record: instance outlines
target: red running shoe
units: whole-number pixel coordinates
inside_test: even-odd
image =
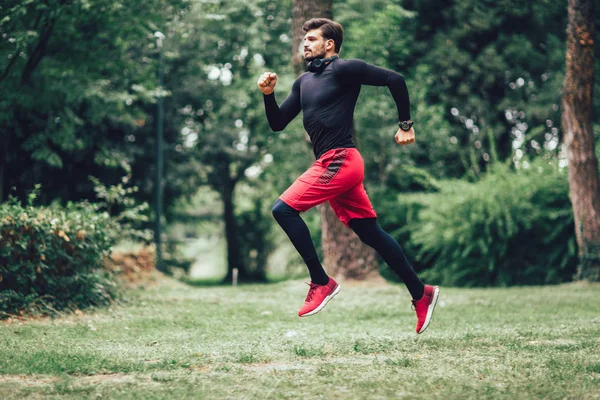
[[[311,316],[315,314],[325,307],[326,304],[339,292],[341,288],[333,278],[329,278],[329,282],[325,285],[320,285],[312,283],[309,284],[310,288],[303,306],[300,310],[298,314],[301,317]]]
[[[438,286],[425,285],[424,293],[420,300],[412,300],[413,310],[416,311],[418,321],[417,322],[416,330],[417,334],[423,333],[430,323],[435,306],[437,302],[440,290]]]

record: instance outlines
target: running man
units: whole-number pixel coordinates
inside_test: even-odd
[[[340,290],[338,283],[326,274],[317,255],[307,226],[299,214],[328,200],[339,219],[356,233],[362,242],[375,249],[404,282],[413,298],[412,302],[417,315],[416,333],[422,333],[429,325],[439,294],[439,287],[423,284],[417,276],[398,243],[378,225],[376,215],[363,185],[364,162],[352,139],[353,115],[361,85],[387,86],[396,104],[399,118],[399,128],[395,135],[396,142],[401,145],[415,143],[415,135],[409,109],[409,97],[404,78],[396,72],[369,64],[357,59],[345,60],[338,57],[343,38],[343,28],[339,23],[323,18],[316,18],[306,22],[302,28],[306,33],[303,40],[304,57],[309,70],[297,78],[288,97],[278,106],[274,94],[277,76],[274,72],[264,72],[256,83],[263,94],[267,118],[272,131],[282,131],[303,109],[303,124],[310,137],[316,161],[278,198],[273,207],[273,215],[288,236],[308,267],[311,279],[309,291],[304,304],[299,313],[300,318],[318,313]]]

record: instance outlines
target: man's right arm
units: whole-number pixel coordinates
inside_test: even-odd
[[[294,83],[290,95],[278,107],[275,97],[274,92],[264,95],[264,100],[266,115],[271,129],[276,132],[282,130],[298,115],[301,110],[300,93],[300,77]]]

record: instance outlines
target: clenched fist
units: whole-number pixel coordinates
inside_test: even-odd
[[[273,93],[277,80],[277,75],[272,72],[264,72],[260,77],[257,82],[258,87],[264,95],[268,95]]]
[[[395,135],[395,139],[398,144],[402,145],[406,145],[415,143],[415,133],[413,128],[411,127],[409,131],[405,131],[401,129],[398,129],[397,133]]]

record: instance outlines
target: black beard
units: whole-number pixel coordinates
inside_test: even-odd
[[[322,53],[315,56],[307,56],[304,58],[306,62],[310,62],[318,58],[325,58],[326,53]]]

